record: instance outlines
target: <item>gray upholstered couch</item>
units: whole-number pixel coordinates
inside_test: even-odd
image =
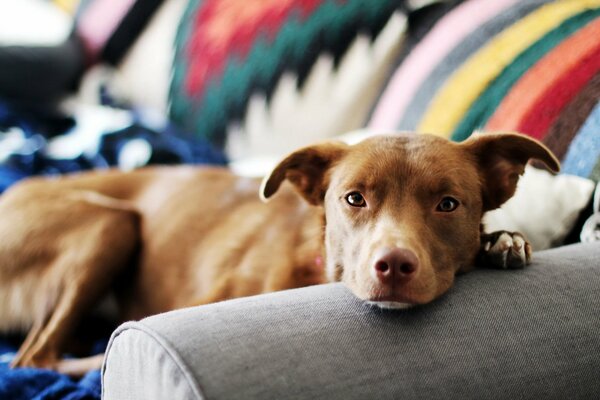
[[[107,399],[420,399],[600,399],[600,243],[574,245],[537,253],[530,268],[514,271],[478,270],[459,277],[454,288],[441,299],[430,305],[402,311],[383,311],[359,301],[340,284],[325,285],[241,299],[176,311],[124,324],[113,334],[103,368],[103,396]]]

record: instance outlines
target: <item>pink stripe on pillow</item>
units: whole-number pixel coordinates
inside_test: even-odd
[[[106,43],[124,17],[131,8],[135,0],[93,0],[83,11],[79,18],[77,25],[77,31],[82,39],[88,55],[92,60],[96,58],[98,54]]]
[[[394,74],[383,94],[368,124],[368,128],[389,130],[397,127],[404,110],[419,87],[436,65],[457,45],[468,35],[484,23],[514,4],[518,0],[470,0],[458,6],[439,21],[406,58]]]

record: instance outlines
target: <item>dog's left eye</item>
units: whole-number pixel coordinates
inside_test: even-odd
[[[365,207],[366,205],[366,201],[362,195],[363,194],[361,194],[357,192],[353,192],[346,195],[346,202],[350,205],[354,207]]]
[[[459,204],[458,200],[455,199],[451,197],[448,196],[443,198],[437,206],[436,211],[445,212],[451,212],[455,210],[458,206]]]

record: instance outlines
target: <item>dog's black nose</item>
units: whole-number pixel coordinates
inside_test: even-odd
[[[419,265],[417,257],[413,251],[402,248],[396,248],[386,251],[380,256],[374,264],[374,273],[378,280],[385,284],[402,283],[409,281],[415,274],[418,269]]]

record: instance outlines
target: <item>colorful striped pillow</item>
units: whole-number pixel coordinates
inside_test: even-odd
[[[562,160],[563,172],[600,181],[600,0],[519,1],[515,0],[468,0],[441,18],[398,67],[375,108],[368,127],[379,129],[415,130],[435,133],[458,141],[463,140],[477,129],[492,131],[518,131],[539,139],[546,143]]]

